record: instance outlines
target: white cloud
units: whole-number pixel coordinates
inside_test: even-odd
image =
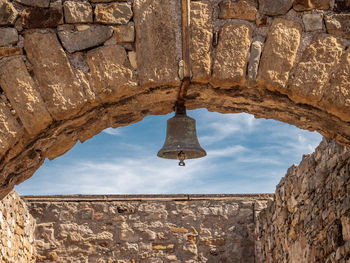
[[[104,133],[115,136],[120,136],[121,134],[121,133],[120,129],[112,128],[108,128],[102,131],[104,132]]]

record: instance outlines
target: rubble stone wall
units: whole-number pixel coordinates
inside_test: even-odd
[[[35,234],[35,243],[37,251],[37,262],[83,263],[92,262],[114,263],[144,262],[155,263],[167,262],[180,263],[201,262],[254,263],[254,229],[256,216],[273,195],[204,195],[126,196],[68,196],[28,197],[24,198],[37,222]]]
[[[35,221],[31,215],[25,203],[18,195],[15,191],[11,191],[4,199],[0,201],[0,262],[5,263],[30,263],[35,262],[35,252],[34,239]]]
[[[309,263],[313,262],[332,263],[350,263],[350,149],[324,139],[320,145],[313,154],[304,155],[302,162],[298,165],[292,166],[277,187],[274,201],[269,202],[268,207],[259,214],[256,226],[256,263]]]
[[[0,200],[15,186],[29,178],[47,158],[53,159],[71,149],[77,141],[83,142],[107,128],[127,125],[142,120],[146,115],[165,114],[171,112],[177,97],[183,74],[181,31],[181,8],[178,0],[0,0]],[[210,0],[195,1],[191,0],[191,13],[190,39],[192,82],[187,92],[186,103],[189,109],[203,108],[222,113],[247,112],[259,117],[276,119],[309,130],[316,130],[326,137],[335,139],[343,145],[350,145],[350,5],[349,0]]]

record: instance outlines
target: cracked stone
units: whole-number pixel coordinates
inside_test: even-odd
[[[127,3],[113,3],[111,4],[97,4],[94,11],[95,15],[95,22],[105,24],[127,24],[130,20],[133,15],[132,8],[131,10],[131,5]]]

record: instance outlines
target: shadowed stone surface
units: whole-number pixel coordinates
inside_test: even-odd
[[[134,10],[134,18],[136,30],[136,49],[138,65],[138,74],[141,86],[154,86],[161,85],[180,86],[180,81],[178,74],[178,63],[182,57],[181,45],[180,16],[180,2],[163,0],[150,2],[146,0],[135,0],[133,8]]]
[[[18,33],[16,29],[12,28],[0,28],[0,46],[8,46],[6,45],[14,44],[18,42]]]
[[[126,95],[131,95],[137,91],[137,82],[135,81],[135,77],[128,61],[126,52],[124,48],[118,45],[106,46],[87,52],[87,61],[89,65],[94,83],[95,91],[103,102],[115,101]]]
[[[9,2],[5,0],[0,0],[0,26],[13,25],[18,15],[18,14],[17,10],[13,7],[12,3]]]
[[[4,57],[12,56],[17,55],[22,55],[23,53],[23,49],[21,48],[0,48],[0,59]]]
[[[61,10],[54,8],[44,9],[46,8],[31,8],[24,10],[22,13],[22,24],[24,28],[47,28],[56,27],[60,24],[62,24],[62,19],[63,15]]]
[[[295,0],[293,4],[293,8],[297,11],[305,11],[315,9],[327,10],[330,6],[329,5],[330,1],[328,0]]]
[[[249,58],[249,52],[251,41],[251,37],[252,31],[250,26],[248,25],[235,22],[229,22],[223,26],[220,32],[220,39],[216,50],[216,54],[214,62],[212,80],[213,85],[222,88],[228,88],[237,85],[245,85],[246,69]]]
[[[43,97],[47,104],[47,108],[52,115],[54,119],[58,120],[68,118],[78,113],[87,101],[85,95],[78,78],[74,74],[67,58],[57,39],[56,34],[50,33],[43,33],[35,32],[26,34],[25,37],[24,47],[28,57],[33,66],[33,70],[40,86],[40,90]],[[45,71],[41,69],[45,67]]]
[[[20,138],[23,134],[24,130],[23,128],[16,119],[14,115],[13,115],[3,99],[0,99],[0,152],[1,152],[0,156],[2,157],[10,147],[12,147]],[[4,180],[3,175],[0,178]]]
[[[36,134],[47,128],[48,125],[53,121],[45,106],[38,89],[29,74],[22,59],[18,57],[15,57],[0,64],[0,85],[5,92],[7,97],[13,105],[23,124],[29,134]]]
[[[325,17],[325,22],[327,30],[327,32],[336,36],[348,39],[350,39],[350,13],[346,14],[336,14],[328,16]]]
[[[294,0],[259,0],[259,11],[263,14],[267,15],[271,15],[275,16],[276,15],[282,15],[287,13],[289,9],[291,9]]]
[[[83,25],[85,26],[69,27],[64,27],[58,28],[58,35],[61,41],[63,46],[67,51],[71,53],[93,47],[97,46],[103,43],[111,37],[113,33],[113,28],[109,26],[99,25]]]

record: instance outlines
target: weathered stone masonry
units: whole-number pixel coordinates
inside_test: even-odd
[[[129,196],[38,196],[24,197],[36,222],[35,241],[37,253],[37,262],[106,262],[116,262],[120,263],[133,262],[148,262],[152,263],[163,262],[233,262],[254,263],[254,229],[256,216],[273,195],[201,195]]]
[[[334,142],[324,139],[313,154],[304,155],[303,159],[299,165],[293,165],[279,184],[276,189],[275,199],[269,203],[267,208],[259,214],[256,227],[256,263],[272,263],[277,262],[300,263],[318,262],[327,263],[350,263],[350,152],[348,148],[339,145]]]
[[[4,199],[0,201],[0,263],[31,263],[36,261],[36,257],[34,240],[35,220],[30,214],[26,204],[18,195],[15,191],[11,191]]]
[[[46,158],[53,159],[69,150],[78,140],[83,142],[108,127],[118,127],[142,120],[146,115],[171,113],[179,88],[182,75],[181,58],[180,1],[148,0],[121,1],[105,0],[77,1],[63,0],[0,0],[0,198],[4,197],[13,187],[30,177]],[[204,107],[210,110],[225,113],[248,112],[258,117],[271,118],[295,125],[303,129],[316,130],[328,138],[335,138],[340,144],[350,145],[350,65],[349,0],[290,0],[286,1],[254,0],[223,1],[219,0],[193,1],[191,3],[191,36],[192,84],[188,91],[187,106],[192,109]]]

